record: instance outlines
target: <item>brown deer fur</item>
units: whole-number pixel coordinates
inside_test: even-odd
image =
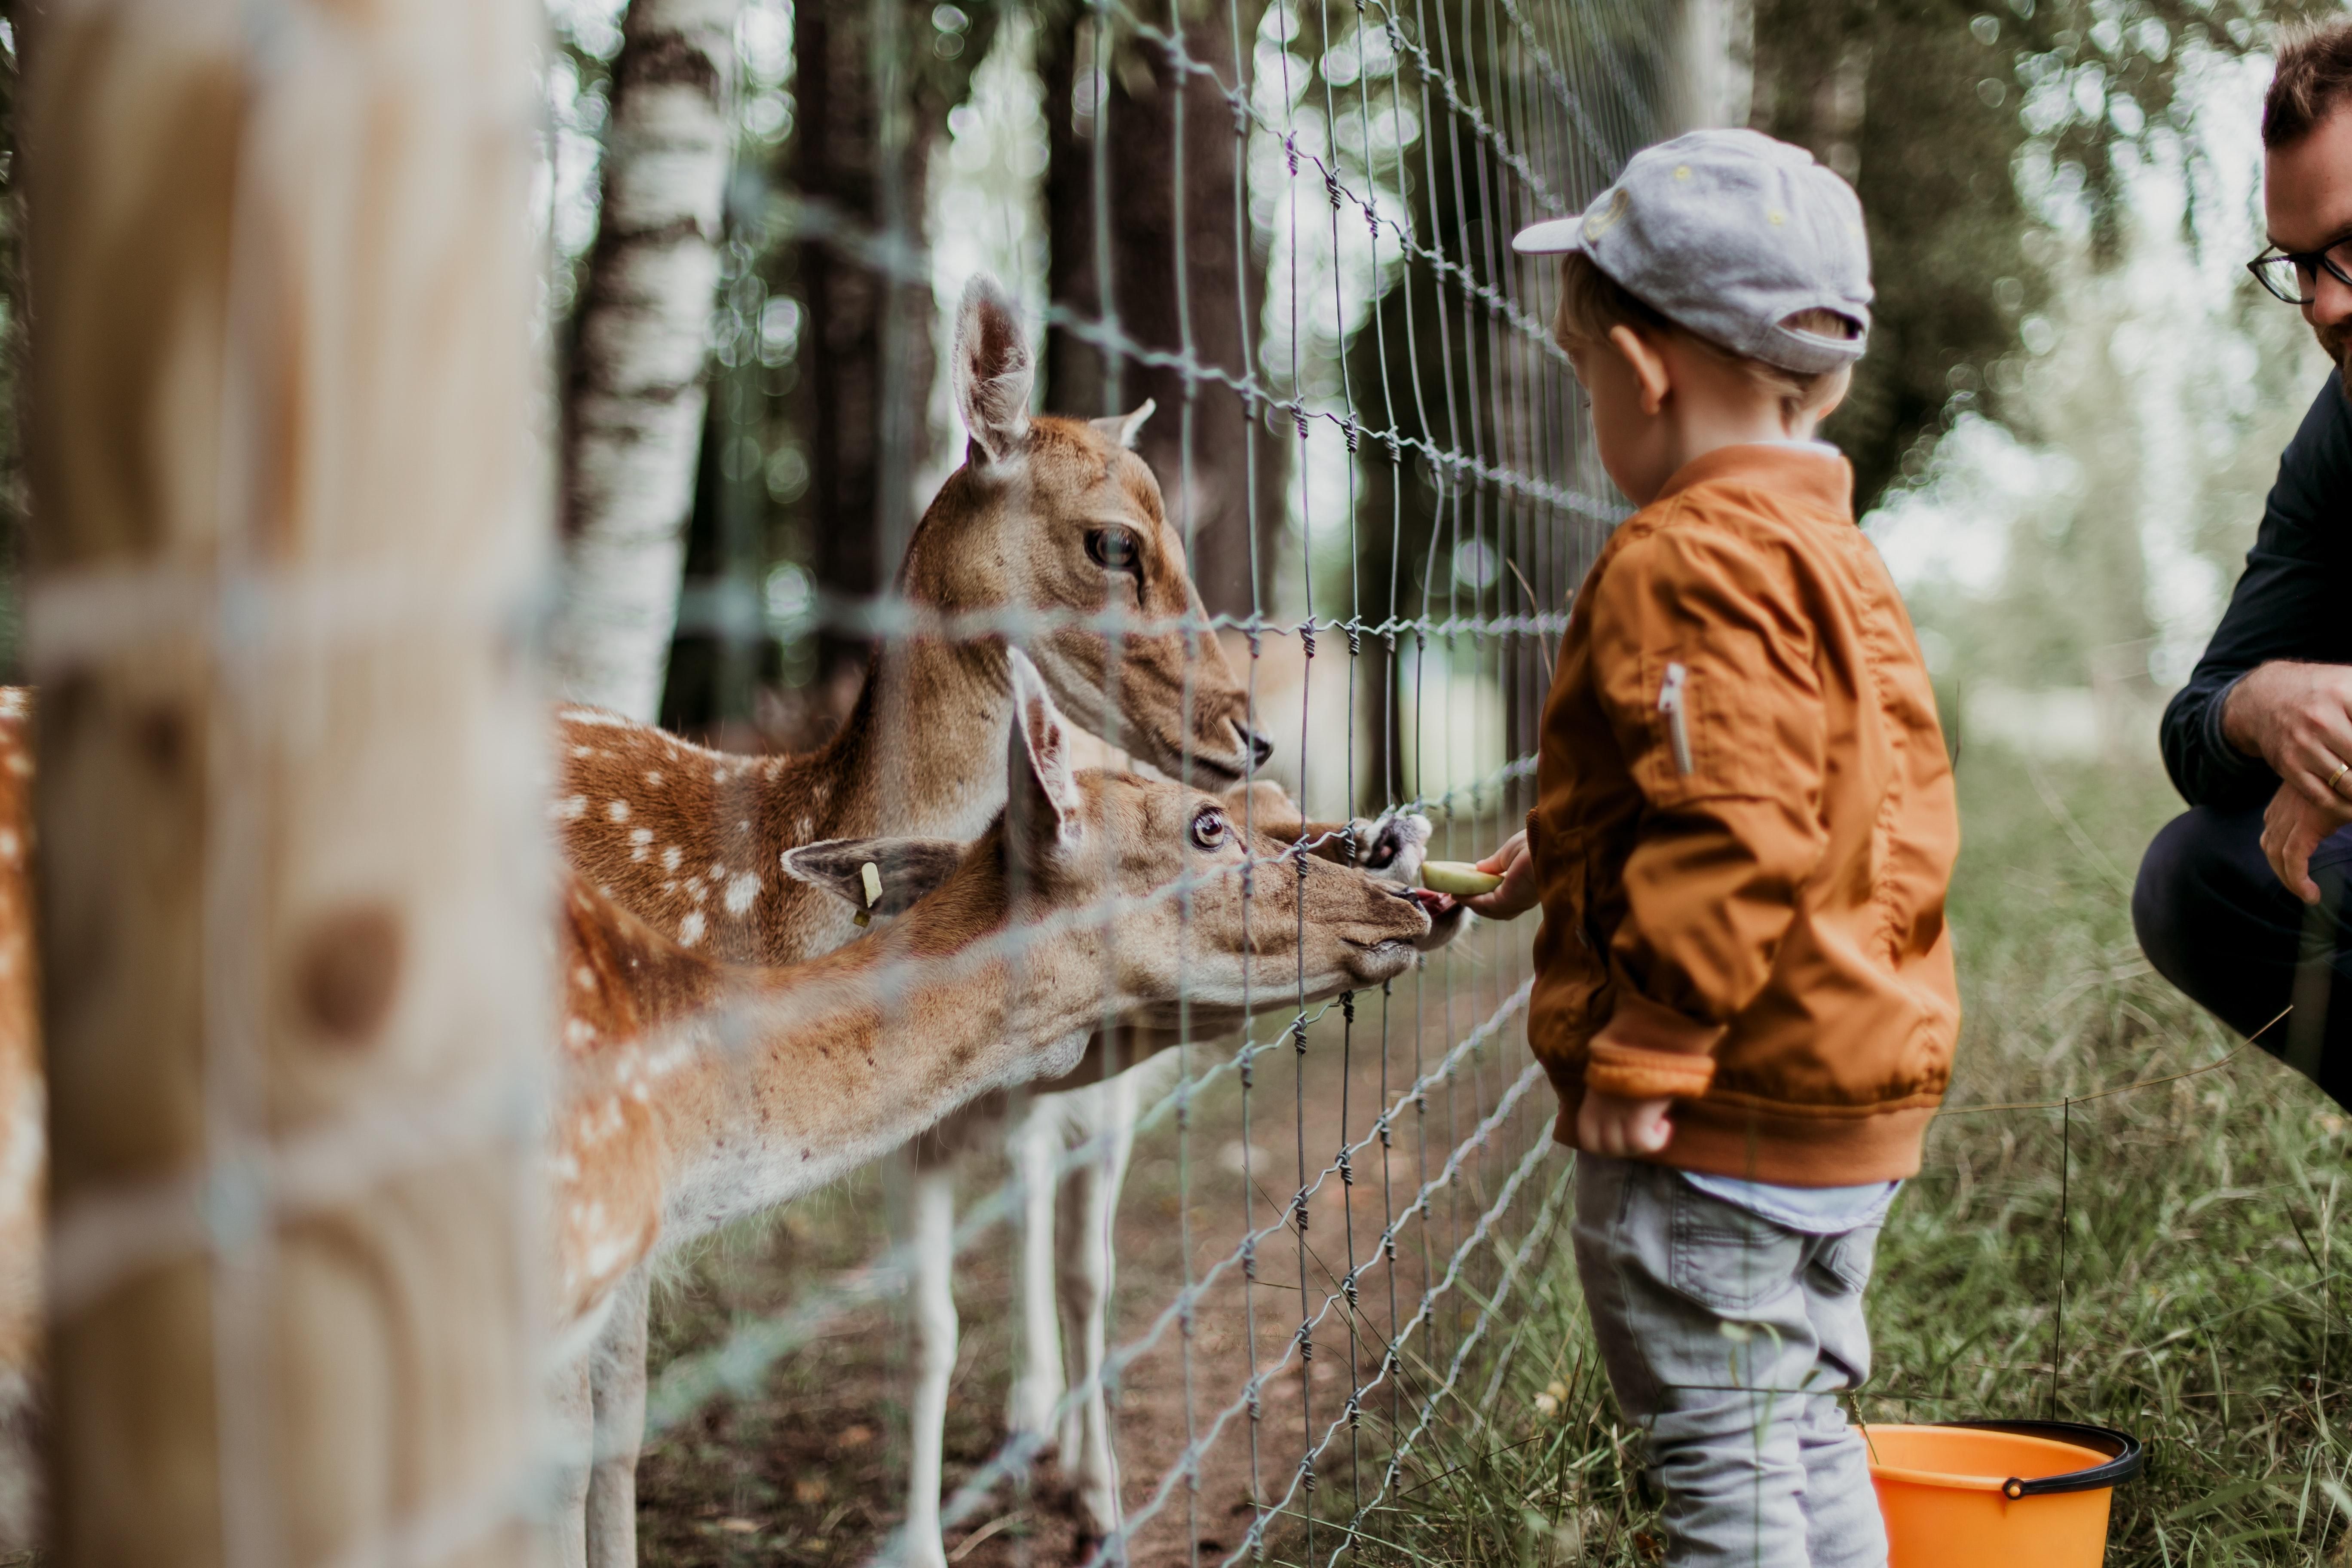
[[[572,1319],[588,1319],[660,1242],[690,1237],[827,1183],[987,1089],[1067,1071],[1106,1016],[1146,1017],[1183,995],[1201,1009],[1240,1009],[1245,967],[1303,975],[1310,994],[1377,984],[1408,966],[1431,925],[1421,902],[1391,884],[1324,863],[1244,876],[1251,859],[1281,859],[1286,847],[1261,834],[1247,840],[1215,795],[1129,774],[1068,772],[1052,705],[1024,668],[1028,694],[1012,759],[1040,777],[922,899],[849,947],[781,970],[733,966],[666,939],[573,875],[566,891],[562,929],[563,1081],[553,1131],[560,1298]],[[794,857],[793,875],[822,875],[822,855]],[[817,898],[855,892],[805,884]]]
[[[726,960],[778,964],[827,951],[856,935],[850,907],[782,874],[782,855],[797,845],[885,832],[971,839],[1003,805],[996,744],[1011,712],[1004,637],[983,626],[933,626],[886,639],[848,721],[826,746],[797,757],[746,757],[713,752],[611,713],[572,707],[560,712],[560,776],[553,809],[565,858],[596,888],[683,946]],[[1034,616],[1013,635],[1070,717],[1166,773],[1218,789],[1238,784],[1265,748],[1248,727],[1246,691],[1210,632],[1151,471],[1127,446],[1147,413],[1091,422],[1028,416],[1030,359],[1016,317],[992,283],[976,279],[962,304],[952,370],[971,447],[921,519],[897,581],[900,601],[936,617]],[[1139,628],[1113,636],[1099,624],[1108,615]]]

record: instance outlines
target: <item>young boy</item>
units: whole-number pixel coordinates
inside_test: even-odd
[[[1563,257],[1556,332],[1589,396],[1601,464],[1640,510],[1615,531],[1576,596],[1542,725],[1537,805],[1526,829],[1481,864],[1506,879],[1470,908],[1503,919],[1542,904],[1528,1035],[1563,1103],[1555,1135],[1578,1150],[1575,1252],[1598,1342],[1624,1414],[1643,1426],[1677,1568],[1880,1568],[1887,1552],[1861,1443],[1835,1399],[1869,1371],[1862,1299],[1880,1225],[1946,1086],[1958,1012],[1943,902],[1958,837],[1953,789],[1929,680],[1898,594],[1852,516],[1850,466],[1812,432],[1844,393],[1870,321],[1867,249],[1855,195],[1802,151],[1748,131],[1694,132],[1643,152],[1580,217],[1539,224],[1517,236],[1517,251]]]

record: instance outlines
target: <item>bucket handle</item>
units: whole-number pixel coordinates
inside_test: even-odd
[[[2031,1480],[2011,1476],[2000,1489],[2011,1499],[2108,1489],[2138,1476],[2145,1467],[2145,1451],[2138,1439],[2116,1429],[2074,1422],[1970,1420],[1936,1423],[1941,1426],[1992,1431],[2049,1439],[2090,1448],[2106,1456],[2103,1463],[2090,1468]]]

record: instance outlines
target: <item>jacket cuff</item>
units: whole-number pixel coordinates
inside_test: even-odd
[[[1584,1078],[1586,1090],[1634,1100],[1701,1097],[1710,1085],[1716,1067],[1710,1052],[1728,1030],[1726,1026],[1701,1024],[1640,994],[1622,991],[1610,1021],[1591,1043]]]
[[[2272,773],[2264,758],[2242,752],[2229,741],[2223,722],[2227,705],[2236,688],[2252,671],[2249,670],[2236,676],[2205,700],[2200,734],[2208,755],[2223,774],[2240,778]]]

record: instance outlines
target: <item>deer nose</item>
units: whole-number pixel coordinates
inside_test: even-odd
[[[1274,742],[1267,737],[1252,728],[1244,725],[1237,727],[1245,739],[1254,757],[1255,765],[1262,766],[1269,760],[1275,750]]]

